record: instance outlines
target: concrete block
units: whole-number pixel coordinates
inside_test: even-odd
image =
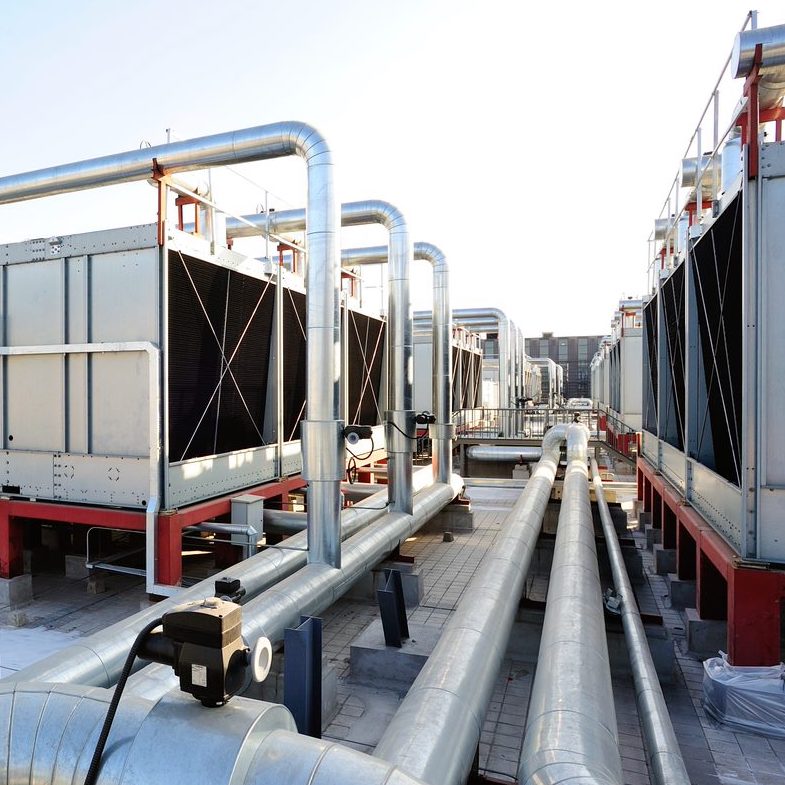
[[[106,585],[105,581],[102,577],[92,576],[87,579],[87,592],[94,595],[101,594],[106,592]]]
[[[685,609],[687,623],[687,637],[688,649],[696,654],[708,656],[717,656],[719,650],[727,651],[727,620],[702,620],[695,608],[689,607]]]
[[[512,479],[529,479],[531,475],[530,469],[528,465],[524,464],[525,465],[515,465],[512,472]]]
[[[461,504],[450,504],[445,507],[424,526],[425,531],[439,531],[470,532],[474,530],[473,512],[469,506]]]
[[[696,600],[696,584],[694,580],[685,580],[679,579],[677,574],[669,573],[667,577],[672,608],[682,610],[690,607],[694,607]]]
[[[81,580],[89,577],[89,571],[86,566],[86,557],[82,555],[65,555],[65,577],[70,579]]]
[[[9,606],[13,608],[29,602],[33,600],[32,577],[29,573],[11,578],[0,578],[0,606]]]
[[[652,526],[647,524],[645,527],[646,543],[647,550],[652,551],[656,544],[661,544],[662,540],[662,528],[655,528]]]
[[[666,549],[660,544],[655,544],[653,549],[655,570],[658,575],[666,575],[670,573],[675,573],[677,568],[676,557],[677,552],[676,549]]]
[[[410,638],[404,641],[401,648],[389,647],[385,645],[381,619],[373,621],[355,640],[350,647],[350,663],[352,680],[357,683],[378,688],[405,691],[410,687],[435,647],[441,633],[441,628],[429,625],[410,623]]]
[[[652,525],[652,516],[651,512],[645,512],[641,510],[638,515],[638,527],[639,531],[644,531],[645,527]]]
[[[643,563],[640,550],[634,544],[625,544],[621,543],[620,547],[630,581],[634,585],[638,585],[645,582]]]

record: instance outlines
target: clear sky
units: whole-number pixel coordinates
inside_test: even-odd
[[[646,288],[647,239],[685,148],[749,6],[730,0],[658,0],[654,2],[522,2],[518,0],[301,0],[297,2],[176,0],[93,1],[3,0],[0,51],[3,64],[0,176],[164,142],[169,127],[180,139],[294,118],[320,128],[336,153],[341,201],[378,197],[395,203],[409,219],[413,239],[435,243],[446,252],[452,266],[454,307],[500,307],[530,336],[548,329],[565,335],[606,333],[619,297],[642,294]],[[0,243],[154,220],[155,195],[147,184],[134,184],[0,208]],[[305,179],[301,162],[288,160],[249,165],[241,171],[272,192],[271,207],[304,205]],[[265,199],[261,192],[232,174],[215,173],[216,198],[232,210],[249,214]],[[344,230],[343,246],[385,243],[382,228]],[[781,1],[759,0],[760,26],[785,23],[785,6]],[[415,277],[414,307],[429,307],[431,274],[423,267]],[[727,92],[726,106],[741,96],[738,81]]]

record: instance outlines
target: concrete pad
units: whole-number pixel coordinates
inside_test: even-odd
[[[33,600],[32,575],[28,574],[24,574],[11,578],[4,578],[0,579],[0,606],[9,606],[13,608],[29,602]]]
[[[646,542],[646,546],[649,551],[653,551],[654,546],[662,543],[662,529],[653,527],[652,525],[645,525]]]
[[[89,577],[89,571],[86,566],[86,557],[81,555],[65,555],[65,576],[70,579],[81,580]]]
[[[385,580],[384,569],[398,569],[401,573],[405,608],[415,608],[420,604],[424,595],[424,581],[422,573],[418,565],[406,562],[393,562],[387,561],[381,563],[371,571],[356,581],[345,595],[347,598],[375,602],[377,601],[376,591],[384,586]]]
[[[350,648],[350,660],[352,680],[357,683],[379,688],[408,690],[432,652],[441,634],[441,628],[423,624],[409,624],[410,638],[404,641],[401,648],[389,647],[385,645],[381,619],[376,619],[355,639]]]
[[[450,504],[445,507],[436,515],[427,522],[423,528],[426,531],[439,531],[470,532],[474,530],[473,514],[470,507],[462,504]]]
[[[720,650],[727,651],[727,620],[702,620],[695,608],[689,607],[685,611],[687,622],[687,635],[688,649],[696,654],[708,656],[716,656]]]
[[[676,558],[677,554],[676,549],[666,549],[660,544],[655,544],[653,549],[655,570],[658,575],[666,575],[670,573],[675,573],[677,566]]]
[[[693,580],[685,580],[679,579],[677,574],[673,573],[668,573],[667,578],[672,608],[682,610],[690,607],[694,607],[696,600],[696,582]]]

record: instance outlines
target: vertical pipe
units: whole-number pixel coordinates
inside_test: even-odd
[[[645,738],[649,767],[655,785],[689,785],[690,782],[668,712],[648,645],[647,638],[622,556],[615,529],[604,493],[596,461],[592,457],[591,467],[596,499],[600,515],[615,587],[621,601],[621,616],[635,685],[638,710]]]
[[[599,575],[589,492],[587,462],[588,429],[578,424],[567,427],[567,464],[536,676],[533,687],[518,774],[519,785],[552,785],[569,781],[607,785],[622,785],[622,775]]]
[[[340,482],[343,477],[343,423],[340,417],[340,320],[339,316],[340,258],[338,239],[339,205],[334,196],[332,160],[329,155],[309,165],[306,239],[307,259],[306,282],[306,369],[307,415],[301,426],[303,453],[303,477],[308,480],[307,500],[309,563],[323,563],[340,568]]]
[[[451,473],[454,430],[452,422],[452,313],[450,305],[450,291],[449,268],[445,255],[438,247],[430,243],[418,242],[414,244],[413,259],[430,262],[433,272],[432,339],[432,372],[433,382],[432,407],[437,421],[428,429],[433,445],[434,478],[438,482],[448,482]],[[342,250],[342,265],[347,266],[385,263],[388,258],[388,248],[381,246]]]

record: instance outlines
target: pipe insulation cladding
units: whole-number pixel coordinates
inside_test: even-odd
[[[281,705],[236,697],[219,709],[208,709],[176,690],[154,701],[126,694],[120,703],[103,756],[99,779],[101,785],[314,785],[424,785],[386,763],[344,746],[297,734],[292,714]],[[84,782],[111,695],[108,690],[33,682],[0,686],[0,784],[5,785],[69,785]]]
[[[584,425],[574,424],[568,427],[566,469],[536,675],[533,685],[518,773],[519,785],[555,785],[568,782],[598,785],[622,785],[623,780],[606,636],[602,596],[589,491],[587,459],[589,433]]]
[[[645,740],[648,763],[654,785],[691,785],[672,724],[649,648],[647,637],[629,578],[609,508],[604,496],[603,486],[596,460],[591,458],[591,467],[594,489],[616,590],[621,600],[621,616],[635,687],[638,710]]]
[[[761,45],[760,77],[758,86],[760,109],[767,109],[776,105],[785,93],[785,24],[764,28],[750,29],[736,34],[731,55],[730,72],[733,78],[746,78],[751,72],[755,62],[756,46]]]
[[[306,249],[309,261],[306,276],[307,417],[302,426],[303,476],[309,481],[308,498],[309,560],[340,566],[340,482],[343,478],[343,424],[340,420],[340,365],[336,348],[340,343],[340,274],[338,202],[335,198],[332,152],[319,131],[301,122],[290,121],[271,124],[135,150],[0,178],[0,205],[91,188],[136,181],[188,171],[296,155],[305,160],[308,179]]]
[[[562,440],[577,426],[558,425],[551,429],[542,440],[542,457],[508,516],[507,522],[464,592],[462,599],[426,663],[375,749],[374,756],[385,759],[418,778],[435,785],[460,785],[465,781],[475,754],[495,682],[503,659],[559,463]]]
[[[433,273],[432,330],[432,371],[433,379],[432,410],[436,417],[436,422],[428,427],[433,446],[434,477],[437,482],[447,482],[452,469],[452,456],[455,427],[452,421],[452,365],[451,352],[452,330],[452,313],[450,303],[450,289],[449,266],[445,255],[438,247],[430,243],[416,242],[414,246],[414,259],[430,262]],[[386,263],[389,249],[383,245],[375,247],[343,249],[341,253],[342,266]]]
[[[410,262],[413,257],[413,250],[405,218],[398,208],[384,200],[365,200],[345,203],[340,206],[340,224],[345,227],[379,224],[385,227],[389,233],[388,268],[388,311],[389,317],[388,338],[388,404],[390,408],[385,414],[385,436],[389,466],[389,497],[394,509],[403,512],[412,513],[412,457],[416,446],[413,436],[415,429],[413,405],[413,334],[409,279]],[[277,234],[311,229],[304,209],[296,209],[245,216],[241,220],[227,219],[227,236],[231,238],[251,236],[256,233]],[[447,482],[449,471],[438,481]]]
[[[343,563],[340,569],[321,564],[311,564],[272,587],[243,606],[243,637],[251,647],[258,638],[266,637],[274,644],[283,640],[285,628],[297,626],[302,615],[315,615],[324,611],[334,603],[360,578],[367,573],[455,498],[462,488],[463,482],[457,475],[452,475],[450,484],[434,483],[415,495],[412,515],[391,511],[345,542]],[[150,665],[133,677],[127,689],[131,693],[152,697],[170,689],[176,684],[176,678],[168,667],[159,665]]]

